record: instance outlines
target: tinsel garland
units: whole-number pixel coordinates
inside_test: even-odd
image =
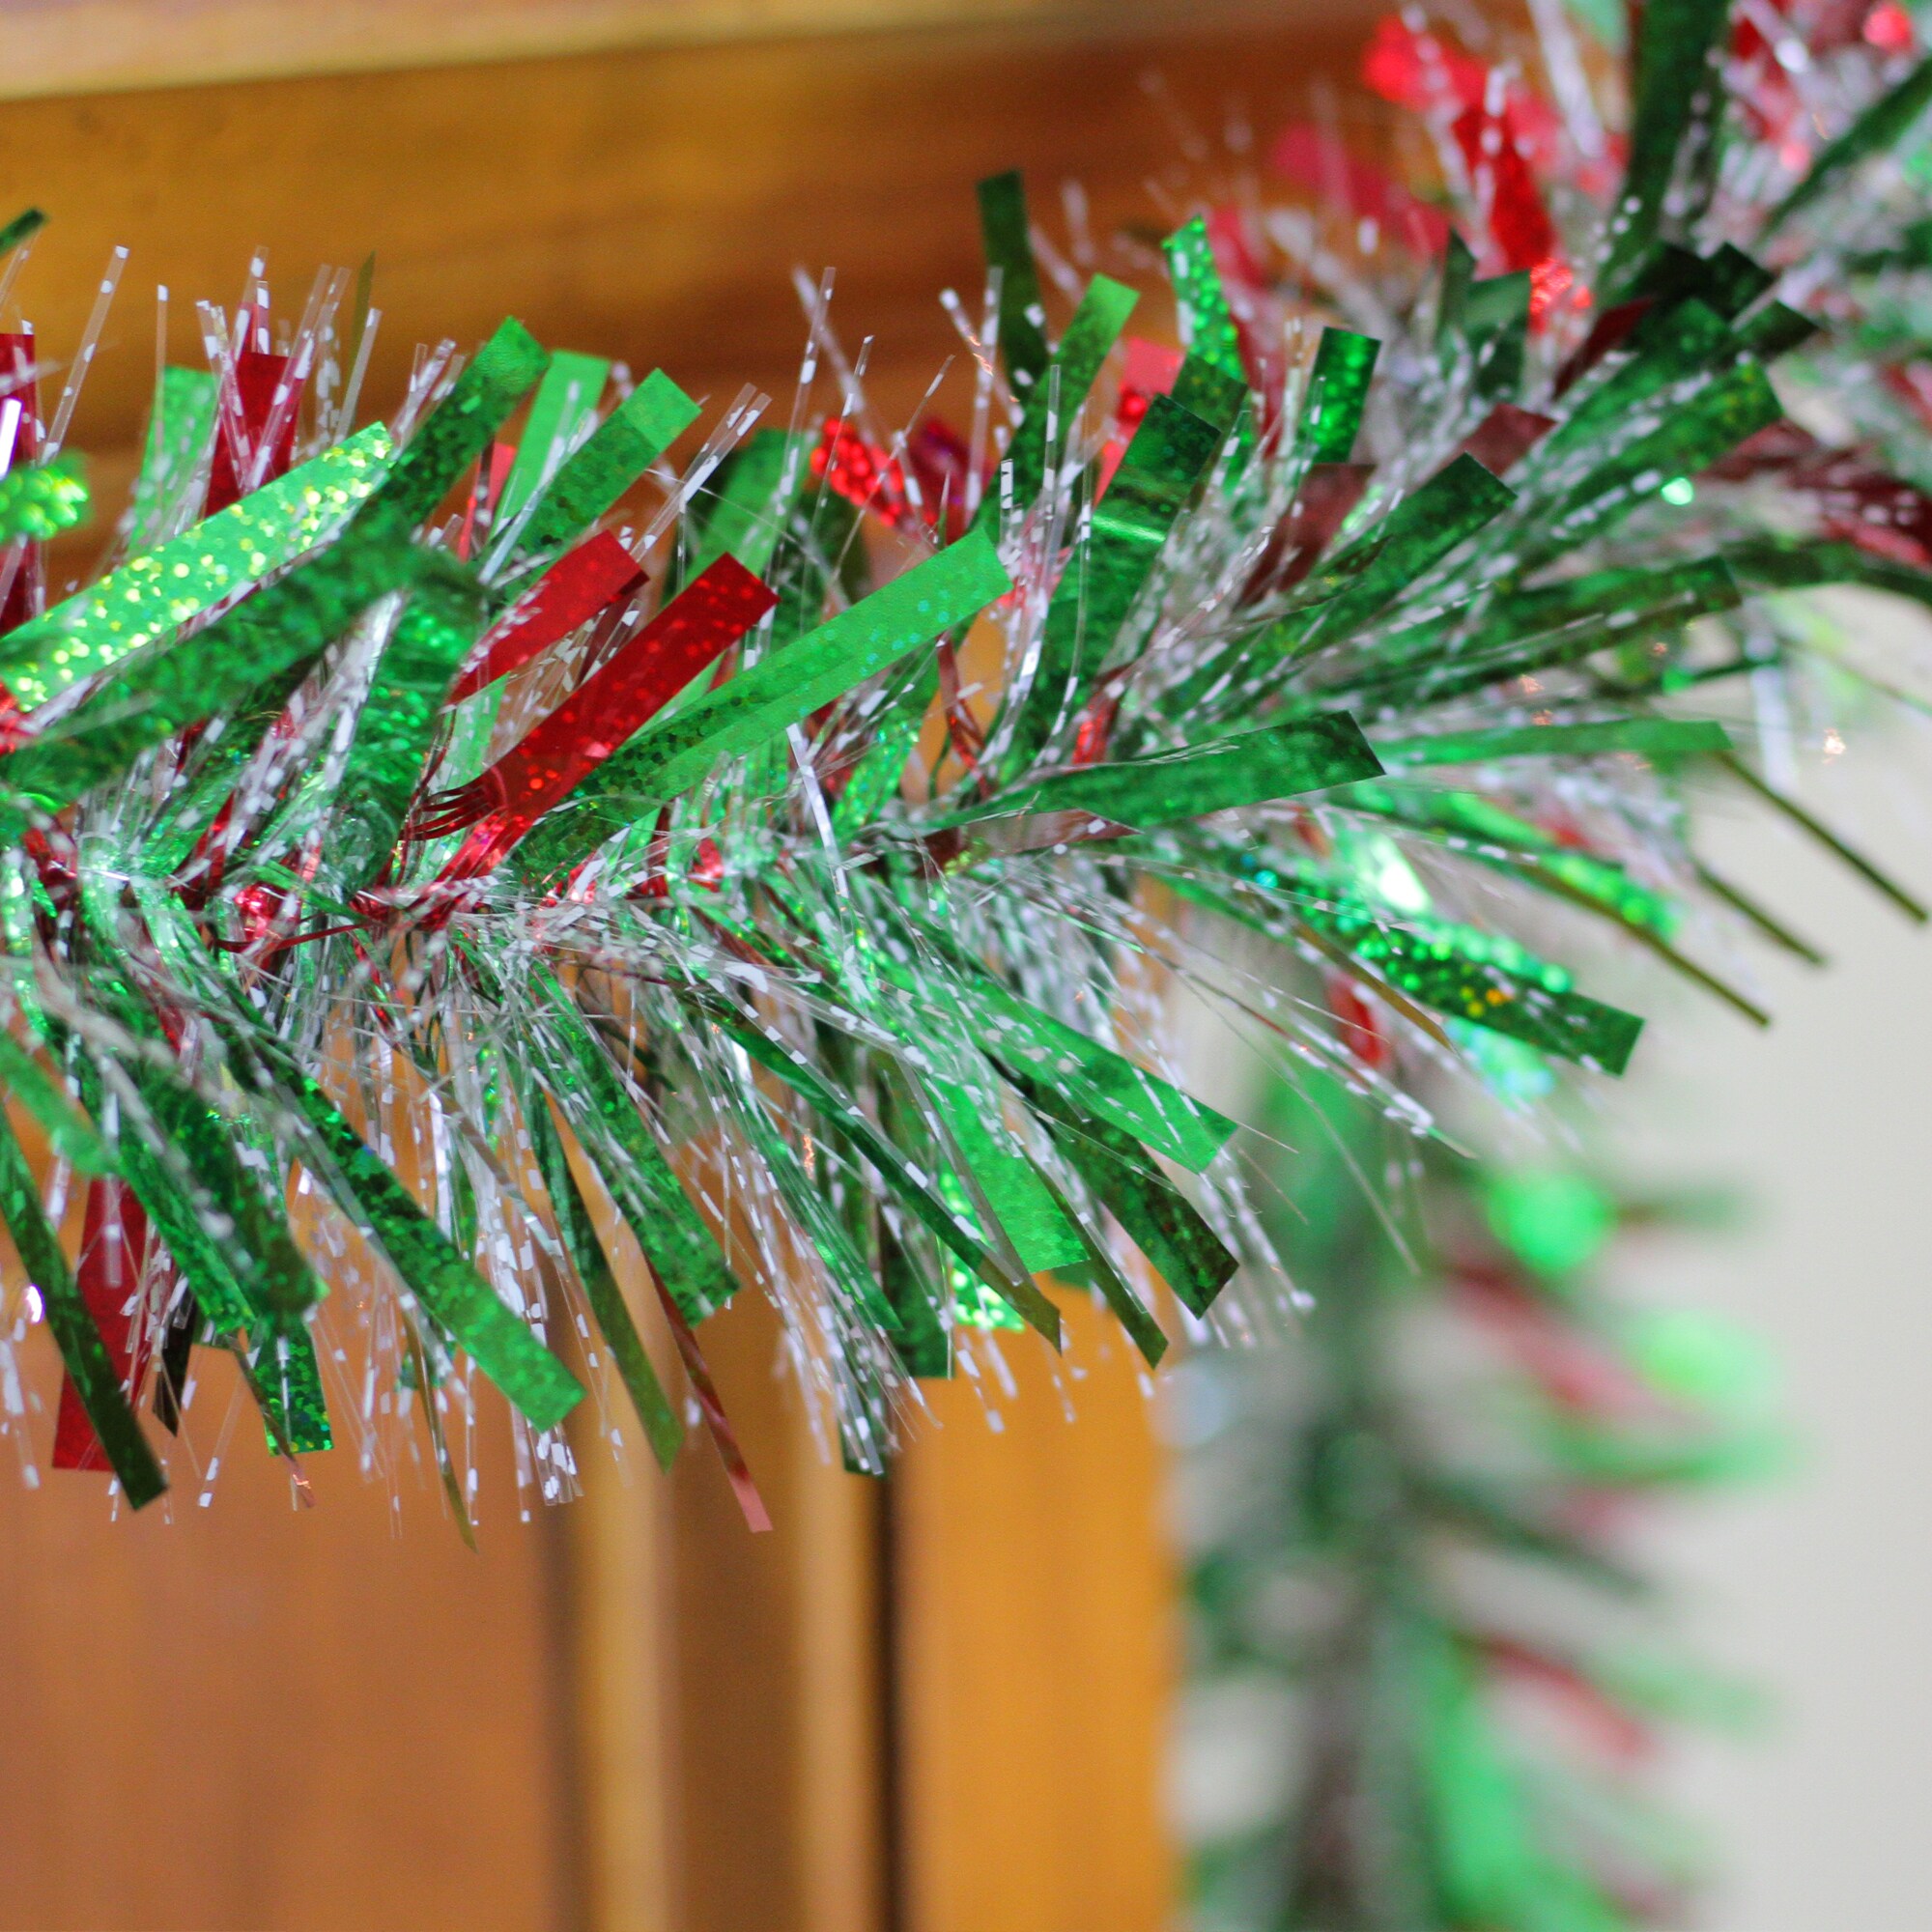
[[[1801,950],[1780,920],[1694,863],[1684,840],[1684,781],[1710,772],[1843,849],[1697,703],[1819,646],[1785,593],[1848,581],[1932,601],[1927,500],[1846,433],[1884,429],[1917,384],[1923,192],[1890,157],[1932,87],[1895,6],[1836,36],[1780,126],[1758,128],[1769,85],[1728,112],[1722,4],[1649,0],[1635,44],[1627,139],[1606,133],[1586,60],[1552,17],[1554,108],[1528,82],[1403,20],[1377,43],[1382,83],[1417,106],[1440,173],[1432,202],[1309,128],[1281,147],[1348,206],[1358,259],[1336,260],[1319,221],[1215,204],[1165,239],[1184,355],[1125,334],[1141,296],[1101,272],[1082,279],[1032,227],[1016,177],[980,185],[987,273],[969,433],[883,429],[814,296],[806,370],[785,430],[741,394],[679,474],[661,458],[702,413],[664,373],[642,382],[506,324],[473,355],[427,349],[391,417],[355,428],[374,319],[367,284],[325,269],[295,324],[276,325],[259,273],[235,313],[200,306],[208,369],[162,368],[133,501],[99,579],[46,608],[42,542],[83,513],[62,444],[118,267],[43,426],[32,335],[0,336],[0,541],[5,1081],[51,1173],[0,1131],[0,1208],[66,1365],[55,1465],[106,1464],[136,1508],[166,1488],[143,1401],[178,1431],[197,1346],[236,1357],[277,1453],[298,1459],[346,1431],[372,1468],[395,1430],[424,1429],[467,1532],[477,1371],[509,1400],[523,1476],[551,1501],[574,1486],[565,1416],[616,1378],[661,1458],[701,1412],[753,1520],[763,1514],[703,1365],[697,1326],[749,1281],[779,1300],[789,1349],[852,1468],[879,1472],[915,1390],[1022,1324],[1060,1345],[1051,1281],[1102,1295],[1151,1366],[1176,1327],[1248,1337],[1294,1299],[1244,1184],[1236,1122],[1189,1095],[1166,1016],[1183,983],[1282,1060],[1323,1066],[1424,1135],[1434,1071],[1517,1090],[1550,1059],[1619,1073],[1640,1027],[1528,943],[1538,901],[1590,914],[1748,1013],[1756,1008],[1699,955],[1719,917]],[[621,1284],[639,1251],[692,1399],[668,1394]],[[5,298],[38,215],[6,231]],[[626,494],[651,474],[664,497],[640,524]]]

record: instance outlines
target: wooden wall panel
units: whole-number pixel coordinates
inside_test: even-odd
[[[554,1520],[518,1522],[506,1437],[498,1434],[483,1466],[481,1554],[470,1554],[441,1514],[436,1485],[406,1482],[399,1519],[383,1485],[363,1483],[349,1454],[306,1459],[320,1503],[298,1513],[258,1432],[243,1420],[234,1434],[211,1508],[198,1509],[192,1482],[138,1517],[110,1521],[102,1476],[43,1470],[38,1492],[0,1475],[0,1928],[14,1932],[400,1932],[457,1925],[482,1932],[563,1932],[575,1922],[568,1709],[555,1675]],[[193,1411],[204,1455],[228,1405],[228,1373],[204,1350],[198,1372],[209,1384]]]
[[[919,1430],[893,1477],[904,1932],[1167,1932],[1178,1908],[1177,1878],[1161,1796],[1176,1642],[1172,1561],[1164,1530],[1161,1459],[1137,1357],[1086,1297],[1060,1294],[1069,1332],[1062,1402],[1044,1348],[1031,1335],[1001,1338],[1020,1393],[989,1399],[1000,1426],[989,1428],[980,1391],[963,1378],[933,1391],[934,1426]]]
[[[1166,0],[336,0],[295,7],[281,0],[8,0],[8,60],[0,71],[0,99],[493,61],[550,54],[763,37],[928,28],[964,24],[1023,26],[1064,20],[1117,27],[1123,17],[1156,18],[1172,11]],[[1194,0],[1198,17],[1263,14],[1259,0]]]

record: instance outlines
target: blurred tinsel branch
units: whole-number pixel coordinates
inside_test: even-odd
[[[1652,1789],[1663,1731],[1690,1722],[1733,1725],[1754,1714],[1752,1694],[1680,1654],[1657,1584],[1631,1553],[1662,1500],[1764,1472],[1782,1453],[1765,1408],[1766,1371],[1746,1340],[1688,1310],[1623,1308],[1605,1284],[1605,1263],[1637,1235],[1710,1218],[1711,1201],[1618,1199],[1573,1155],[1503,1168],[1389,1150],[1385,1127],[1328,1080],[1278,1092],[1275,1123],[1293,1148],[1276,1228],[1286,1256],[1315,1298],[1300,1351],[1204,1351],[1180,1385],[1192,1632],[1184,1769],[1196,1923],[1206,1932],[1336,1932],[1473,1926],[1599,1932],[1678,1920],[1704,1859]],[[1389,1152],[1407,1174],[1393,1202],[1372,1199],[1360,1182]]]
[[[1743,931],[1809,955],[1806,942],[1691,855],[1686,805],[1702,781],[1736,785],[1830,844],[1916,918],[1923,913],[1749,755],[1763,719],[1708,715],[1834,655],[1793,592],[1842,582],[1932,601],[1932,512],[1892,418],[1921,382],[1924,193],[1903,151],[1932,79],[1895,5],[1831,18],[1804,84],[1760,28],[1705,0],[1650,0],[1634,40],[1627,118],[1557,14],[1537,14],[1551,91],[1405,17],[1378,36],[1371,78],[1415,110],[1435,169],[1424,195],[1314,129],[1288,129],[1276,159],[1320,178],[1357,242],[1345,262],[1305,211],[1211,202],[1162,240],[1184,350],[1126,335],[1135,291],[1067,261],[1032,223],[1017,177],[980,185],[988,273],[980,315],[952,303],[973,365],[970,429],[883,423],[808,281],[808,352],[786,429],[746,389],[676,470],[664,458],[704,414],[668,378],[541,347],[511,321],[474,354],[426,346],[392,414],[356,427],[376,315],[367,277],[324,268],[297,317],[277,320],[260,263],[237,310],[198,306],[207,367],[162,366],[134,497],[99,576],[49,605],[43,545],[85,507],[64,442],[121,273],[116,258],[46,421],[34,336],[0,335],[0,819],[8,1007],[0,1067],[27,1142],[0,1132],[0,1210],[66,1367],[55,1465],[107,1465],[137,1507],[167,1480],[140,1404],[181,1432],[198,1347],[235,1358],[277,1452],[296,1460],[348,1431],[370,1470],[426,1440],[467,1533],[479,1377],[508,1397],[522,1480],[552,1501],[575,1485],[564,1419],[585,1392],[627,1401],[660,1458],[701,1414],[754,1521],[763,1514],[703,1365],[699,1324],[749,1281],[778,1300],[790,1357],[852,1468],[879,1472],[917,1389],[1014,1327],[1060,1346],[1053,1283],[1101,1295],[1151,1366],[1178,1328],[1242,1339],[1281,1325],[1293,1296],[1243,1174],[1253,1138],[1188,1094],[1169,1016],[1178,983],[1225,1013],[1264,1058],[1324,1069],[1427,1137],[1435,1079],[1515,1087],[1550,1060],[1619,1073],[1640,1026],[1533,944],[1593,923],[1757,1019],[1725,958]],[[40,217],[0,235],[4,302]],[[645,1342],[660,1322],[691,1394],[679,1405]]]

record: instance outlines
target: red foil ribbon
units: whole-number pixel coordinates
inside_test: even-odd
[[[563,554],[534,586],[482,640],[476,660],[457,678],[446,702],[455,704],[517,669],[640,586],[646,575],[615,536],[607,531],[596,534]]]
[[[251,446],[248,461],[269,428],[277,389],[286,375],[291,357],[249,348],[235,357],[235,380],[242,423]],[[236,503],[243,494],[243,454],[234,446],[230,426],[224,418],[214,448],[204,513],[210,516]],[[293,398],[284,407],[275,444],[252,488],[285,474],[293,462],[298,409]]]
[[[441,798],[416,832],[431,838],[470,823],[474,829],[437,882],[445,886],[483,874],[499,863],[542,817],[776,606],[776,594],[728,554],[720,557],[657,614],[623,649],[471,784]]]
[[[7,470],[29,466],[39,459],[41,444],[37,379],[16,382],[17,373],[34,365],[36,339],[31,330],[0,331],[0,382],[10,384],[3,399],[18,401],[21,412]],[[38,613],[44,568],[41,544],[23,540],[11,572],[7,568],[8,550],[0,548],[0,571],[7,579],[4,592],[0,592],[0,633],[10,631]],[[6,709],[17,711],[17,705],[8,693]]]
[[[123,1384],[132,1398],[138,1395],[154,1337],[137,1326],[137,1297],[151,1241],[146,1215],[126,1184],[114,1179],[95,1179],[89,1183],[75,1283]],[[71,1379],[64,1377],[59,1405],[52,1466],[65,1469],[105,1469],[108,1464]]]

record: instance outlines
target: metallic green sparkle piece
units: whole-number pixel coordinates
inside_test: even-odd
[[[1238,334],[1217,270],[1205,219],[1196,215],[1164,240],[1162,245],[1180,314],[1182,338],[1192,355],[1246,385]]]
[[[563,547],[600,518],[699,414],[699,407],[661,371],[654,371],[571,456],[554,477],[516,543],[515,555],[522,558]]]
[[[1093,509],[1090,535],[1069,556],[1048,606],[1034,679],[1014,723],[1003,768],[1008,777],[1019,776],[1072,719],[1153,572],[1174,525],[1220,444],[1223,433],[1164,396],[1154,397],[1104,497]]]
[[[1012,171],[980,181],[977,186],[983,244],[988,268],[1000,270],[999,345],[1013,391],[1023,402],[1038,389],[1049,361],[1041,290],[1033,255],[1022,175]]]
[[[329,1156],[317,1175],[349,1214],[368,1229],[422,1309],[453,1336],[519,1410],[538,1429],[557,1426],[584,1392],[566,1367],[501,1300],[365,1143],[320,1087],[288,1060],[276,1068],[283,1086]]]
[[[1339,712],[1270,726],[1174,752],[1053,774],[939,821],[946,826],[1014,812],[1086,811],[1135,829],[1149,829],[1380,775],[1382,767],[1351,717]]]
[[[701,781],[720,761],[751,751],[944,633],[967,621],[1012,586],[987,539],[971,532],[788,647],[758,662],[666,721],[645,729],[526,842],[528,864],[545,876],[574,865],[609,837]]]
[[[210,371],[168,365],[158,373],[143,454],[130,497],[127,543],[137,553],[157,544],[176,524],[186,494],[213,437],[218,392],[218,379]]]
[[[682,1418],[667,1395],[639,1337],[631,1312],[597,1236],[592,1216],[572,1173],[563,1144],[542,1094],[532,1091],[526,1094],[523,1113],[538,1166],[566,1250],[655,1457],[662,1468],[669,1470],[685,1435]]]
[[[1329,326],[1323,329],[1303,396],[1297,431],[1297,447],[1306,449],[1309,463],[1346,463],[1350,459],[1359,431],[1373,375],[1381,345],[1378,339]]]
[[[1378,755],[1389,768],[1449,765],[1527,756],[1590,756],[1626,753],[1662,760],[1729,750],[1731,740],[1721,724],[1713,722],[1644,718],[1497,728],[1407,739],[1377,746]]]
[[[347,535],[323,555],[260,591],[182,645],[149,648],[105,690],[91,696],[53,727],[0,762],[0,782],[47,810],[58,810],[121,773],[144,751],[190,724],[216,715],[278,672],[315,657],[381,596],[414,583],[441,582],[452,596],[477,596],[469,571],[445,555],[402,543],[357,542]]]
[[[1643,268],[1664,217],[1666,196],[1687,141],[1709,115],[1721,94],[1714,67],[1730,11],[1727,0],[1652,0],[1644,9],[1636,40],[1629,159],[1610,236],[1610,254],[1600,279],[1600,299],[1621,300],[1625,286]]]
[[[174,634],[179,627],[248,587],[309,549],[371,496],[382,480],[391,447],[386,429],[377,423],[171,541],[128,561],[92,586],[0,639],[0,677],[29,710],[72,685]]]
[[[336,790],[318,879],[345,899],[369,885],[386,865],[440,722],[444,696],[480,632],[482,602],[469,586],[424,580],[412,595],[376,665],[369,694],[355,722],[354,739]]]
[[[562,451],[555,468],[559,470],[577,444],[583,422],[594,415],[611,372],[609,360],[561,350],[554,353],[533,397],[515,458],[504,483],[495,515],[496,524],[507,526],[518,515],[542,481],[555,452]]]
[[[53,1228],[47,1222],[31,1168],[7,1118],[0,1108],[0,1212],[23,1268],[41,1295],[48,1326],[97,1436],[132,1508],[139,1510],[166,1491],[167,1483],[122,1388],[114,1364],[72,1277]]]

